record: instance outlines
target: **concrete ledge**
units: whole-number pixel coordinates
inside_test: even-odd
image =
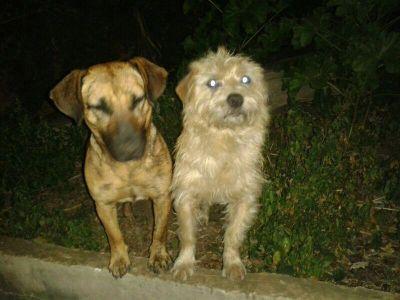
[[[188,281],[184,283],[173,280],[170,274],[155,275],[147,271],[145,258],[130,257],[134,267],[123,279],[114,279],[106,268],[109,258],[108,254],[85,251],[65,248],[53,245],[37,243],[20,239],[1,237],[0,246],[0,299],[8,299],[154,299],[172,299],[176,300],[183,299],[400,299],[400,295],[381,292],[360,288],[349,288],[307,279],[300,279],[282,275],[261,273],[248,275],[242,283],[234,283],[222,278],[219,271],[201,269]]]

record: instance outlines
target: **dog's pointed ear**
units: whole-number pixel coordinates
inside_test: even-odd
[[[77,124],[81,123],[83,116],[83,108],[81,88],[82,88],[82,79],[87,74],[86,70],[73,70],[58,83],[50,92],[49,96],[54,102],[57,108],[62,112],[75,120]]]
[[[145,83],[145,88],[148,95],[151,101],[155,100],[161,96],[165,89],[168,75],[168,72],[163,68],[153,63],[142,57],[136,57],[128,61],[132,66],[138,70],[143,79]]]
[[[190,82],[192,79],[192,72],[190,72],[180,81],[175,89],[175,91],[178,96],[182,102],[186,102],[187,100],[187,95],[189,91],[190,87]]]

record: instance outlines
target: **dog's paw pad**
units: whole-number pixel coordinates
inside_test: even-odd
[[[148,268],[154,272],[155,273],[159,273],[162,271],[168,270],[172,262],[172,261],[168,253],[166,252],[164,253],[159,253],[150,258],[148,264]]]
[[[193,275],[194,271],[194,266],[191,264],[181,264],[177,265],[175,264],[172,270],[173,276],[176,279],[183,281],[187,280],[189,277]]]
[[[246,272],[245,268],[242,263],[235,263],[224,267],[223,272],[222,270],[222,275],[233,281],[240,281],[244,279]]]
[[[129,259],[128,259],[121,257],[117,259],[116,259],[111,262],[110,261],[109,270],[115,278],[120,278],[126,274],[129,270],[131,265]]]

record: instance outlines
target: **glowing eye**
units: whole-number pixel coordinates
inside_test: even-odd
[[[245,77],[244,75],[241,79],[241,83],[245,84],[247,85],[251,83],[251,81],[250,77],[249,77],[245,75]]]
[[[207,82],[207,86],[213,89],[217,88],[219,85],[219,84],[216,80],[212,79]]]

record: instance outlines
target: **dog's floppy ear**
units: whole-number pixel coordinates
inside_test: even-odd
[[[189,85],[192,78],[192,72],[189,72],[178,84],[175,90],[176,93],[182,102],[186,102],[188,92],[190,88],[190,86]]]
[[[50,92],[49,96],[54,102],[57,108],[62,112],[76,121],[76,123],[80,124],[82,120],[83,116],[83,108],[81,88],[82,86],[82,80],[85,74],[86,74],[86,70],[73,70],[56,85]]]
[[[153,63],[142,57],[135,57],[128,62],[138,70],[144,81],[145,85],[146,91],[151,101],[155,100],[162,95],[165,89],[167,80],[168,72],[163,68]]]

